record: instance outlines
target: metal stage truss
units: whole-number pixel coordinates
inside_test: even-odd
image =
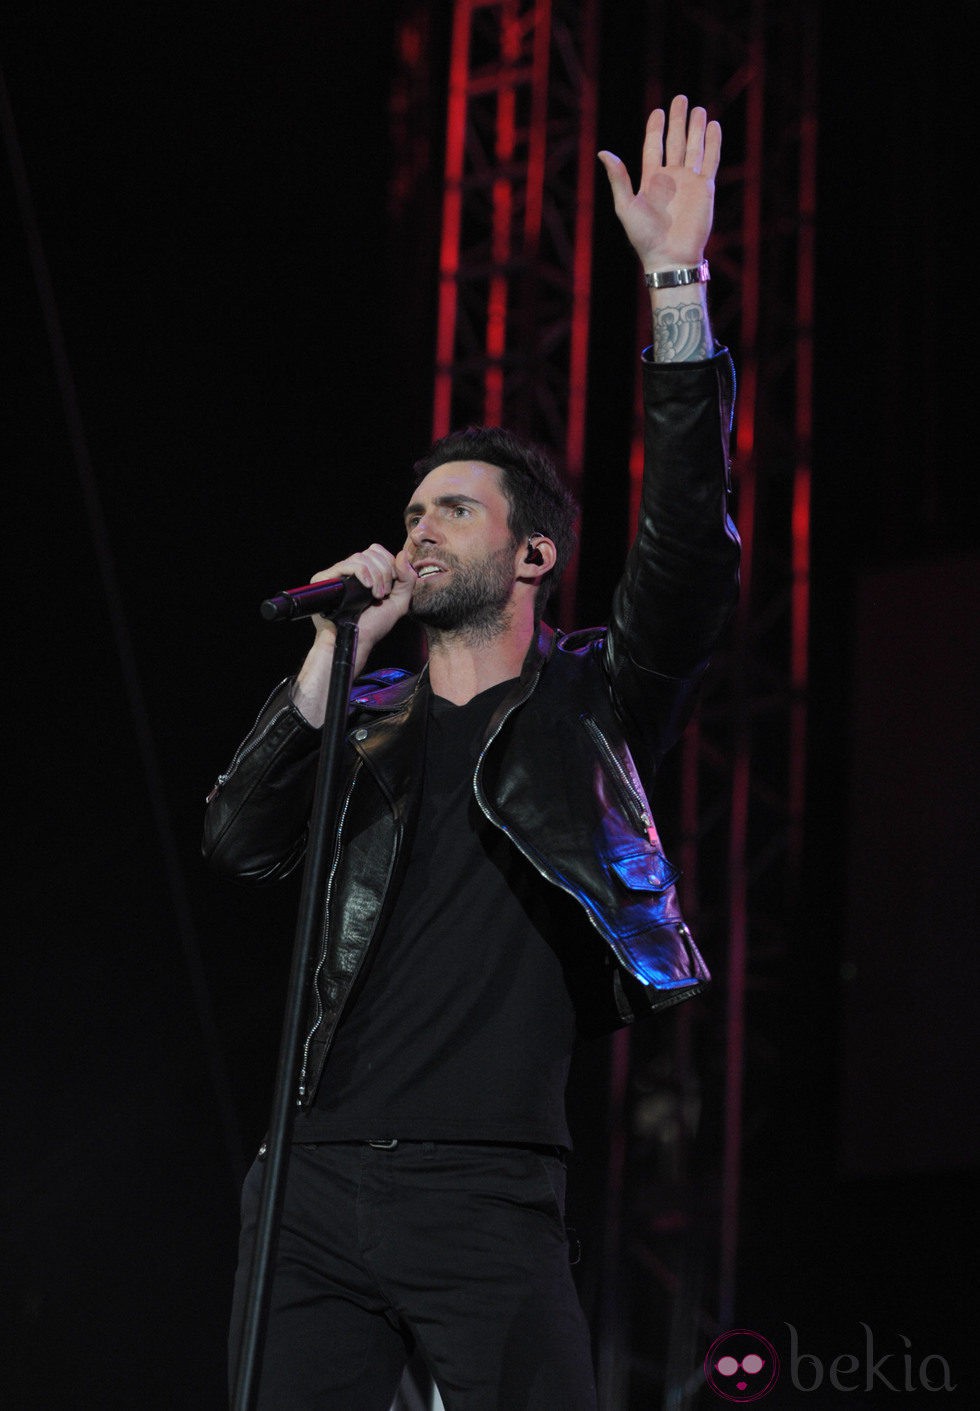
[[[452,33],[441,241],[433,436],[465,421],[512,425],[550,449],[574,491],[580,486],[584,454],[596,133],[598,0],[456,0]],[[575,565],[565,577],[569,593],[574,591]]]
[[[604,1411],[659,1405],[667,1411],[693,1406],[703,1383],[700,1361],[713,1334],[735,1324],[743,1192],[760,1160],[780,1041],[777,1017],[801,858],[806,754],[818,7],[803,0],[740,3],[648,3],[636,29],[648,56],[646,110],[681,90],[706,96],[726,135],[711,247],[711,303],[716,336],[736,353],[739,392],[733,450],[737,518],[743,542],[743,592],[737,617],[710,673],[705,696],[672,765],[684,904],[717,978],[709,1024],[701,1000],[677,1008],[664,1023],[613,1039],[611,1107],[620,1125],[610,1164],[609,1248],[597,1307],[600,1403]],[[508,423],[548,447],[577,493],[583,476],[601,17],[597,0],[455,0],[451,44],[440,253],[433,435],[468,422]],[[631,466],[633,516],[641,455],[639,405]],[[561,620],[573,620],[576,564],[567,575]],[[649,305],[637,280],[640,339],[646,341]]]
[[[741,603],[723,652],[713,664],[701,706],[684,738],[675,767],[684,904],[718,981],[709,1025],[699,1005],[677,1007],[666,1043],[635,1034],[626,1113],[628,1156],[618,1271],[634,1292],[625,1304],[622,1361],[629,1366],[611,1379],[625,1408],[627,1382],[640,1403],[676,1411],[693,1405],[703,1384],[701,1358],[715,1333],[736,1325],[740,1244],[745,1192],[769,1160],[779,1066],[784,984],[801,866],[806,758],[810,566],[810,512],[817,131],[817,7],[806,3],[652,4],[647,47],[652,78],[647,108],[670,98],[670,75],[681,59],[723,124],[725,147],[710,254],[715,337],[735,352],[739,379],[733,458],[737,520],[743,545]],[[638,399],[630,500],[635,518],[642,450]]]

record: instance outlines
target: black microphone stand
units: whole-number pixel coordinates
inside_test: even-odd
[[[338,782],[358,634],[357,618],[371,597],[364,602],[346,607],[336,619],[337,629],[317,771],[294,946],[269,1129],[255,1239],[238,1356],[232,1411],[253,1411],[258,1388],[272,1274],[281,1217],[296,1098],[301,1039],[307,983],[321,923],[325,881],[336,822]]]

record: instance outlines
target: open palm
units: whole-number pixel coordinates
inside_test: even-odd
[[[643,150],[641,180],[635,193],[625,164],[607,150],[599,154],[610,182],[616,213],[646,270],[696,264],[702,257],[712,223],[715,183],[721,152],[721,131],[718,122],[708,122],[704,108],[695,107],[688,118],[686,97],[679,95],[673,99],[668,120],[662,109],[656,109],[648,120]]]

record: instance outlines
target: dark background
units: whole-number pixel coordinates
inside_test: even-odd
[[[241,1166],[265,1129],[297,892],[246,893],[210,878],[197,856],[203,798],[272,685],[296,667],[305,629],[262,624],[258,601],[372,539],[396,540],[406,467],[429,439],[446,7],[429,7],[433,130],[415,133],[416,179],[407,204],[393,193],[394,4],[230,4],[100,7],[15,4],[0,20],[0,52],[20,147],[0,172],[3,225],[8,757],[2,1290],[5,1349],[0,1403],[14,1408],[219,1407]],[[966,1397],[974,1264],[966,1233],[975,1179],[976,804],[977,501],[972,426],[969,206],[977,152],[966,87],[965,6],[935,5],[897,21],[881,7],[822,8],[813,613],[806,879],[779,1043],[781,1102],[747,1180],[739,1318],[748,1327],[800,1330],[801,1345],[825,1359],[863,1349],[863,1319],[886,1350],[945,1355]],[[599,185],[591,444],[604,478],[587,484],[579,620],[599,621],[621,542],[633,346],[632,267]],[[606,7],[599,96],[602,145],[635,157],[642,117],[642,56],[629,44],[631,6]],[[39,228],[25,228],[12,174],[20,153]],[[712,104],[678,59],[668,87]],[[43,249],[54,298],[39,294],[30,256]],[[833,1393],[819,1405],[862,1405],[861,1393]],[[66,374],[77,395],[78,421],[66,419]]]

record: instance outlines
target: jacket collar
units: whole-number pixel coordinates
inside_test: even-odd
[[[404,675],[392,684],[375,689],[365,688],[354,690],[351,697],[352,706],[383,714],[397,711],[410,704],[416,692],[428,687],[428,664],[417,673]]]
[[[427,663],[418,674],[403,677],[389,685],[352,694],[352,704],[360,711],[367,711],[378,716],[374,721],[361,720],[348,737],[389,796],[397,817],[406,818],[411,808],[411,800],[417,797],[419,776],[418,763],[424,749],[428,701],[431,690]],[[552,630],[542,623],[527,652],[519,678],[495,711],[488,725],[486,738],[491,739],[504,717],[532,693],[541,669],[554,650],[556,637]]]
[[[417,693],[426,693],[430,688],[427,662],[418,673],[403,676],[392,684],[373,689],[357,690],[352,694],[351,703],[358,708],[381,714],[388,714],[410,708]],[[512,697],[522,695],[554,652],[557,638],[555,632],[544,623],[540,623],[537,632],[528,649],[515,690],[508,694],[505,709],[512,701]]]
[[[428,671],[425,666],[419,674],[406,676],[389,686],[352,695],[352,704],[360,711],[371,711],[377,718],[365,720],[363,715],[354,727],[348,729],[347,738],[364,760],[388,797],[400,828],[404,827],[418,799],[421,779],[418,763],[424,752],[427,717]]]

